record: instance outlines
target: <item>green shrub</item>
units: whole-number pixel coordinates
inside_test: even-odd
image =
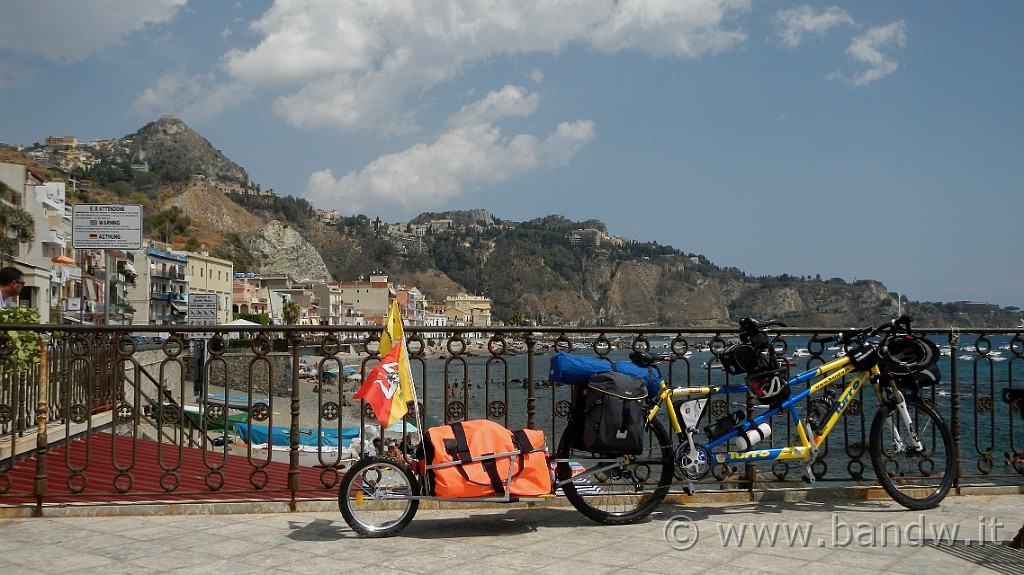
[[[33,364],[39,364],[41,360],[41,349],[39,341],[39,336],[36,332],[26,331],[3,330],[3,334],[6,338],[10,347],[10,354],[1,361],[0,365],[5,371],[16,372],[25,371]],[[0,309],[0,324],[15,324],[28,325],[40,323],[39,311],[35,309],[21,306],[9,306]]]

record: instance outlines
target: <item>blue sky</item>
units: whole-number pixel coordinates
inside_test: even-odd
[[[382,2],[307,0],[224,2],[173,0],[0,0],[0,142],[26,146],[52,135],[76,136],[81,140],[120,138],[165,114],[175,114],[246,170],[265,189],[310,200],[315,206],[397,222],[427,211],[483,208],[502,219],[522,221],[551,214],[604,221],[610,234],[665,244],[753,274],[880,279],[888,289],[919,301],[977,300],[1024,308],[1024,195],[1024,1],[970,2],[772,2],[756,0],[390,0]]]

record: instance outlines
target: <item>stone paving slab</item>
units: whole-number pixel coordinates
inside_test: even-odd
[[[890,501],[705,503],[697,505],[664,505],[647,520],[634,525],[604,527],[565,507],[454,508],[421,510],[409,526],[393,539],[363,539],[349,529],[337,511],[217,515],[78,516],[0,519],[0,551],[6,572],[22,575],[218,573],[322,574],[336,571],[381,574],[529,573],[562,574],[663,573],[684,574],[889,573],[934,575],[984,573],[1024,575],[1024,552],[1003,546],[1024,523],[1024,495],[983,495],[948,497],[938,509],[921,512],[907,510]]]

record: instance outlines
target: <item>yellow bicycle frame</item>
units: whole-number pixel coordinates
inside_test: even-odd
[[[791,386],[821,378],[809,384],[806,390],[793,394],[783,403],[754,418],[726,434],[709,442],[705,447],[709,449],[726,442],[740,433],[767,421],[776,414],[788,410],[796,426],[799,444],[778,448],[757,449],[739,452],[733,451],[714,453],[714,463],[724,463],[797,459],[809,459],[815,457],[819,446],[838,422],[847,408],[866,383],[873,380],[880,371],[876,365],[865,371],[857,371],[849,357],[845,356],[800,374],[788,381]],[[821,391],[850,373],[854,374],[836,400],[831,414],[823,424],[819,433],[812,436],[810,427],[793,407],[800,401]],[[697,399],[724,392],[745,390],[745,386],[713,386],[668,388],[663,380],[656,404],[649,410],[648,421],[653,421],[664,403],[671,407],[673,398]],[[672,430],[680,437],[685,431],[689,434],[693,430],[684,430],[675,409],[669,407],[667,411]]]

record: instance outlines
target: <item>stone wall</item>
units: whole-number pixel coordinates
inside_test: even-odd
[[[228,352],[216,359],[207,359],[210,378],[209,384],[248,394],[251,369],[252,395],[274,395],[288,397],[291,393],[291,354],[284,352],[267,354],[266,358],[257,358],[250,352],[232,353]],[[191,389],[193,384],[194,364],[194,356],[182,354],[184,373],[179,375],[177,368],[165,369],[163,376],[165,386],[171,389],[177,389],[181,382],[178,377],[184,380],[186,389]],[[133,355],[142,368],[155,379],[160,377],[160,366],[167,358],[161,350],[147,350],[137,352]]]

